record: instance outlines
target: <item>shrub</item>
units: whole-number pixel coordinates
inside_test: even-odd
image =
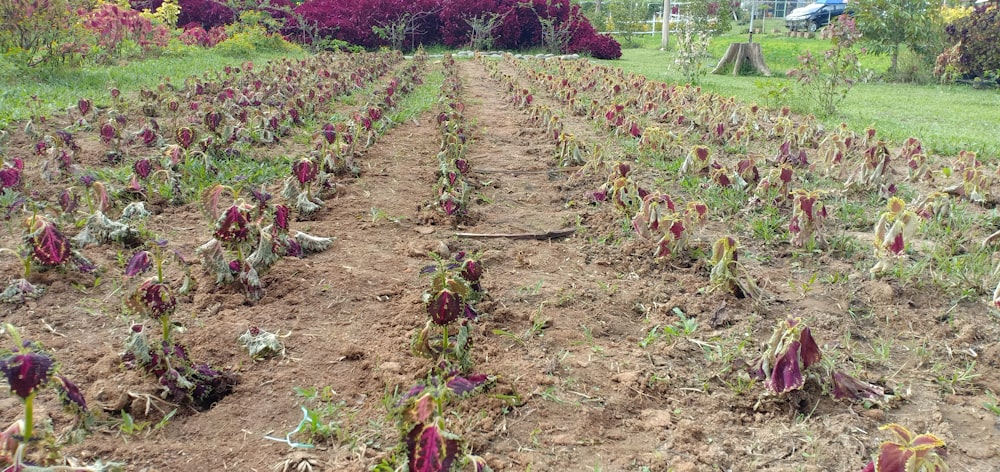
[[[220,26],[214,27],[209,32],[199,25],[193,25],[184,30],[179,37],[180,41],[188,45],[194,45],[204,47],[213,47],[227,38],[226,32],[224,27]]]
[[[268,33],[261,25],[248,28],[245,27],[219,43],[214,48],[224,55],[232,57],[248,58],[255,52],[265,51],[280,52],[290,52],[299,49],[298,45],[289,42],[278,34]]]
[[[194,22],[200,25],[208,31],[213,27],[232,23],[235,19],[234,11],[224,3],[212,0],[176,0],[180,7],[180,11],[176,24],[186,27]],[[132,5],[134,9],[156,11],[161,5],[163,0],[133,0]]]
[[[957,20],[946,27],[946,32],[952,42],[959,44],[959,69],[963,71],[966,79],[995,75],[1000,68],[1000,45],[997,41],[996,32],[1000,30],[1000,8],[983,6],[976,9],[971,15]]]
[[[107,56],[112,57],[127,56],[129,47],[138,48],[138,52],[143,54],[166,47],[169,37],[169,31],[165,25],[153,25],[151,20],[142,16],[135,10],[124,8],[112,3],[106,3],[88,13],[83,23],[85,27],[97,34],[99,38],[97,43]]]
[[[14,64],[24,66],[33,66],[49,62],[58,62],[62,64],[78,64],[89,49],[93,39],[90,33],[78,25],[77,10],[86,3],[82,0],[0,0],[0,51]]]
[[[371,49],[391,43],[409,48],[421,44],[443,43],[452,47],[461,47],[470,43],[473,30],[471,23],[480,24],[491,17],[495,21],[490,36],[493,46],[505,49],[522,49],[542,45],[554,52],[588,52],[599,58],[620,58],[620,46],[610,37],[598,36],[578,6],[567,0],[474,0],[466,1],[422,0],[411,2],[400,0],[362,0],[354,2],[344,2],[337,0],[310,0],[294,9],[295,22],[286,32],[309,43],[331,38]]]
[[[843,14],[830,24],[833,36],[833,47],[825,52],[822,57],[814,56],[809,52],[799,57],[800,67],[788,71],[787,75],[797,80],[804,95],[819,106],[822,113],[829,115],[835,112],[836,108],[856,82],[860,74],[860,65],[853,47],[860,36],[853,19]]]

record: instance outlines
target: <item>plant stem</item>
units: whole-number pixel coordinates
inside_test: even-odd
[[[448,326],[443,324],[442,328],[443,332],[442,343],[441,356],[443,357],[447,355],[447,351],[449,346],[449,339]]]
[[[171,324],[170,319],[168,315],[164,314],[165,315],[160,316],[161,327],[162,329],[163,341],[169,348],[170,344]]]
[[[22,433],[23,439],[22,443],[26,445],[29,443],[32,434],[33,418],[33,405],[34,393],[31,393],[24,401],[25,419],[23,432]]]

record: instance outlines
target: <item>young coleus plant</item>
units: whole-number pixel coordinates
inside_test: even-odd
[[[962,150],[954,163],[954,171],[960,175],[962,182],[944,189],[945,193],[966,197],[971,201],[977,203],[983,203],[994,199],[990,189],[995,180],[993,176],[984,172],[982,163],[977,158],[976,152]]]
[[[822,232],[823,225],[828,215],[826,208],[821,200],[818,192],[798,189],[792,192],[793,200],[792,214],[789,225],[789,231],[791,238],[791,244],[797,247],[807,247],[825,243],[825,236]]]
[[[882,443],[879,449],[879,455],[864,468],[862,472],[947,472],[949,469],[943,457],[946,453],[946,443],[934,434],[928,433],[917,435],[902,425],[891,423],[879,427],[883,431],[887,430],[892,433],[893,438]]]
[[[178,304],[175,291],[165,276],[164,267],[168,255],[174,256],[184,267],[185,276],[181,287],[177,292],[186,293],[190,279],[185,261],[177,252],[165,252],[166,241],[158,241],[151,244],[150,249],[138,251],[129,261],[125,271],[126,276],[135,277],[155,268],[154,275],[142,281],[127,299],[124,305],[134,314],[151,318],[159,324],[161,337],[158,343],[151,343],[147,338],[145,325],[141,322],[131,325],[123,358],[126,365],[132,368],[140,368],[155,378],[162,389],[160,396],[168,401],[190,403],[200,409],[207,409],[232,391],[237,382],[236,374],[223,370],[217,370],[206,364],[194,363],[189,359],[186,348],[173,338],[178,326],[171,318],[176,311]]]
[[[428,380],[413,387],[403,396],[398,405],[400,416],[400,428],[405,439],[408,470],[412,472],[447,472],[463,467],[479,472],[485,472],[491,470],[481,457],[463,454],[464,447],[461,437],[448,431],[446,419],[449,415],[447,408],[453,399],[470,396],[484,389],[490,379],[485,374],[471,374],[463,376],[458,371],[449,371],[431,375]]]
[[[415,337],[412,348],[414,353],[421,356],[436,359],[439,364],[450,366],[466,371],[472,367],[469,350],[472,342],[469,323],[477,319],[479,314],[474,305],[485,295],[481,283],[483,272],[482,262],[478,258],[459,252],[451,259],[439,259],[435,264],[424,267],[421,272],[431,276],[431,286],[422,296],[426,311],[429,318],[424,327]],[[458,325],[457,329],[450,329],[454,324]]]
[[[28,299],[37,299],[44,291],[44,287],[33,285],[30,281],[33,267],[37,265],[43,268],[48,268],[72,265],[82,273],[92,273],[96,268],[92,263],[71,247],[70,241],[58,228],[54,223],[44,216],[36,214],[26,218],[23,223],[25,233],[21,247],[17,251],[0,247],[0,253],[6,252],[15,255],[21,261],[23,269],[22,277],[11,281],[0,295],[0,301],[10,303],[23,303]]]
[[[846,186],[865,190],[877,190],[884,194],[891,185],[890,178],[891,156],[884,141],[879,141],[866,149],[861,160],[853,173],[847,179]]]
[[[758,286],[753,278],[742,264],[738,260],[739,242],[734,237],[726,236],[718,239],[713,245],[710,263],[711,267],[709,292],[722,288],[740,298],[749,297],[758,301],[763,295],[763,291]]]
[[[19,420],[0,436],[0,465],[8,466],[4,471],[51,470],[47,468],[41,469],[29,469],[29,465],[24,462],[30,445],[39,443],[35,433],[34,401],[38,393],[48,386],[53,386],[58,390],[60,398],[65,407],[76,415],[84,415],[87,410],[86,400],[78,387],[57,371],[58,365],[52,356],[36,343],[21,339],[17,329],[9,324],[5,324],[4,329],[12,338],[15,346],[10,350],[0,352],[0,370],[4,375],[12,393],[19,398],[23,407],[23,419]]]
[[[357,175],[360,171],[354,161],[353,135],[349,133],[347,125],[343,122],[335,124],[327,123],[319,130],[313,134],[313,141],[314,151],[318,156],[324,172],[338,175],[345,174]]]
[[[200,255],[204,270],[215,275],[217,284],[239,283],[248,301],[259,301],[264,295],[264,289],[260,276],[282,257],[288,256],[301,258],[311,253],[322,252],[332,246],[333,238],[316,237],[299,231],[290,231],[291,211],[285,205],[270,205],[271,196],[264,191],[251,191],[256,206],[239,197],[228,187],[217,185],[204,192],[203,201],[206,211],[215,223],[213,239],[196,249],[196,254]],[[233,203],[225,208],[220,207],[220,199],[225,192],[233,196]]]
[[[82,248],[92,244],[102,244],[117,243],[133,247],[139,244],[142,239],[142,230],[136,225],[152,214],[146,210],[143,202],[132,202],[124,208],[118,220],[113,220],[108,217],[100,210],[96,210],[88,216],[82,230],[72,239],[74,246]]]
[[[644,198],[649,192],[638,185],[631,177],[631,165],[625,162],[619,162],[612,166],[607,180],[600,189],[590,194],[591,200],[599,202],[612,201],[617,209],[630,217],[636,214],[640,207]]]
[[[707,206],[700,202],[689,202],[683,211],[678,212],[673,201],[668,195],[659,193],[650,193],[643,198],[643,202],[632,222],[633,229],[641,238],[649,240],[656,240],[654,252],[654,257],[658,259],[672,257],[685,251],[692,232],[703,224],[707,218]]]
[[[875,275],[888,270],[901,263],[905,256],[906,243],[916,232],[919,217],[913,210],[909,209],[904,201],[897,197],[893,197],[888,200],[887,211],[882,213],[874,229],[874,236],[875,254],[878,259],[877,264],[869,270],[871,274]]]
[[[316,195],[322,184],[319,180],[321,166],[310,158],[304,157],[295,161],[292,165],[292,175],[286,179],[284,189],[282,193],[285,198],[294,202],[294,206],[301,216],[309,216],[321,208],[326,203]]]
[[[775,394],[782,394],[803,388],[805,378],[802,372],[810,366],[819,362],[822,357],[820,349],[812,336],[809,328],[802,322],[801,318],[791,318],[779,322],[760,357],[751,364],[750,374],[752,378],[765,381],[765,387]]]
[[[680,168],[679,175],[698,175],[707,174],[713,162],[711,148],[703,145],[695,145],[688,153]]]

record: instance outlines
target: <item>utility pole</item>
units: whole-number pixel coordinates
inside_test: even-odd
[[[663,5],[661,37],[661,50],[667,50],[669,47],[669,41],[671,10],[671,4],[670,0],[664,0]]]

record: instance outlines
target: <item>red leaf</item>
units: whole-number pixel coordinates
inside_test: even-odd
[[[435,426],[428,426],[418,423],[407,436],[407,443],[409,455],[409,472],[448,472],[458,453],[459,445],[457,440],[444,437],[441,431]]]
[[[71,250],[69,240],[62,234],[58,230],[54,224],[37,215],[31,224],[33,231],[29,237],[30,243],[33,249],[34,257],[40,261],[43,265],[53,266],[61,264],[69,260],[71,254]]]

